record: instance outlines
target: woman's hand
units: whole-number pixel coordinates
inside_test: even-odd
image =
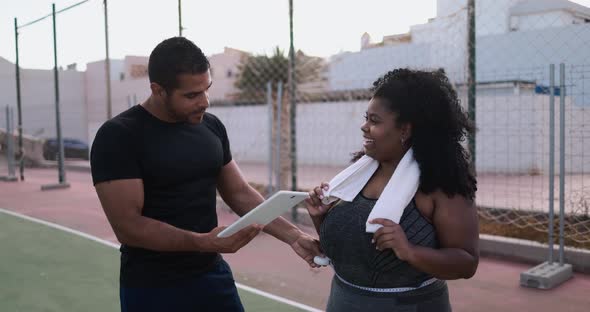
[[[327,182],[322,182],[320,186],[315,187],[313,190],[309,191],[309,197],[305,200],[308,211],[311,217],[318,217],[324,215],[332,205],[325,205],[321,202],[324,197],[323,192],[328,190],[329,186]]]
[[[413,245],[409,243],[405,233],[400,225],[388,219],[377,218],[369,221],[369,223],[383,225],[374,233],[373,240],[377,250],[383,250],[391,248],[399,259],[405,261],[410,262],[413,252]]]

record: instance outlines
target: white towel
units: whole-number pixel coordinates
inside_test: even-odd
[[[368,223],[368,221],[377,218],[381,218],[390,219],[398,224],[405,208],[414,196],[418,188],[420,175],[420,170],[418,165],[413,156],[413,150],[410,148],[405,154],[398,165],[372,210],[368,218],[366,225],[366,232],[374,234],[382,225]],[[352,201],[363,188],[379,166],[379,162],[370,157],[365,155],[353,164],[345,169],[334,177],[329,183],[329,187],[328,191],[324,191],[324,199],[321,201],[325,204],[331,203],[339,198],[345,201]]]

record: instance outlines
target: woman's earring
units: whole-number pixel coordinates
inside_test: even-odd
[[[402,135],[402,137],[400,137],[402,147],[403,146],[405,146],[405,139]]]

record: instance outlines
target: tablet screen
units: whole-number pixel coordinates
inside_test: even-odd
[[[217,235],[219,237],[228,237],[251,224],[258,224],[265,225],[287,212],[294,206],[309,197],[308,192],[279,191],[266,200],[233,223]]]

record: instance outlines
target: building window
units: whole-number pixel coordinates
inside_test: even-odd
[[[134,79],[148,76],[148,66],[145,64],[132,64],[130,68],[130,77]]]
[[[518,31],[519,21],[517,16],[511,16],[510,19],[509,27],[510,31]]]
[[[231,78],[233,75],[233,73],[231,69],[227,71],[227,76],[226,74],[227,78]]]

